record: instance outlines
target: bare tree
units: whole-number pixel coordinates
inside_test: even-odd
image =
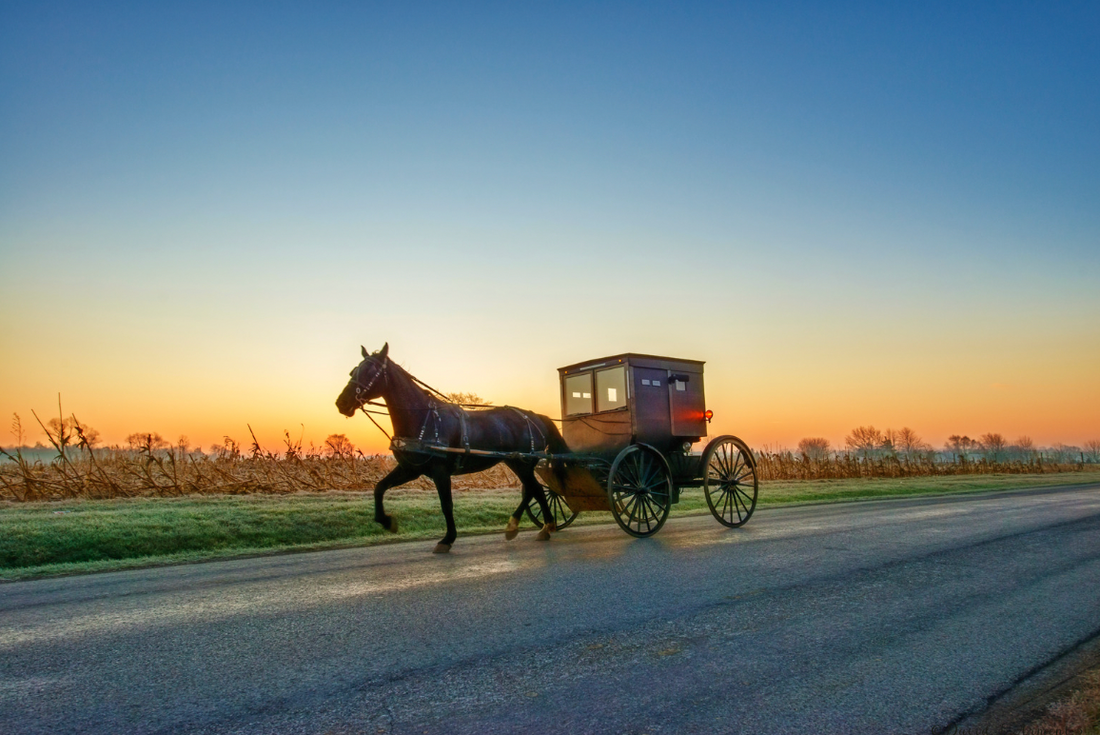
[[[812,461],[823,461],[828,459],[831,448],[830,443],[827,439],[819,437],[803,438],[798,445],[798,451],[806,458]]]
[[[46,426],[48,430],[47,435],[51,434],[62,447],[66,447],[73,443],[73,439],[75,435],[75,430],[74,423],[72,418],[58,419],[60,418],[52,418],[47,422]]]
[[[1007,442],[1001,434],[997,433],[986,433],[981,436],[978,441],[979,446],[988,461],[995,462],[1002,461],[1005,457]]]
[[[948,439],[944,447],[947,452],[965,457],[976,448],[977,442],[965,435],[951,435]]]
[[[1091,462],[1096,462],[1100,461],[1100,439],[1094,439],[1085,442],[1084,447],[1085,453]]]
[[[915,431],[908,427],[904,427],[897,431],[896,446],[906,457],[911,458],[931,448]]]
[[[329,436],[324,440],[323,451],[330,456],[336,458],[349,458],[353,456],[356,450],[352,442],[343,434],[334,434]]]
[[[144,450],[150,452],[167,448],[169,444],[159,433],[153,432],[138,432],[128,435],[126,440],[131,450]]]
[[[490,405],[490,402],[482,398],[475,393],[455,392],[445,394],[447,399],[454,403],[462,405],[471,405],[475,406]]]
[[[1074,446],[1064,444],[1059,442],[1050,447],[1050,459],[1056,463],[1060,464],[1064,464],[1076,462],[1081,449]]]
[[[1034,454],[1035,449],[1033,440],[1025,434],[1016,439],[1008,449],[1008,454],[1017,460],[1024,461],[1030,460]]]
[[[861,426],[856,428],[845,438],[845,443],[849,450],[856,452],[865,459],[873,457],[883,442],[884,438],[881,432],[872,426]]]

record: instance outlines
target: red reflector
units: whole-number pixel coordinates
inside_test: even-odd
[[[713,411],[711,410],[706,410],[704,415],[707,422],[710,422],[713,417]]]

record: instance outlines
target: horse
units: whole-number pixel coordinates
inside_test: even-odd
[[[394,431],[391,447],[398,465],[377,483],[374,489],[375,521],[391,532],[397,532],[397,521],[385,512],[383,498],[389,488],[405,484],[425,475],[433,479],[448,529],[434,549],[434,553],[448,553],[457,538],[450,481],[452,476],[482,471],[502,462],[517,475],[523,487],[523,499],[509,520],[505,534],[507,540],[515,539],[522,514],[532,498],[538,502],[543,519],[548,519],[538,534],[539,540],[547,540],[556,529],[546,496],[533,471],[538,459],[529,456],[536,453],[568,453],[565,441],[551,419],[540,414],[510,406],[492,407],[470,411],[448,401],[388,358],[388,341],[378,352],[371,354],[361,345],[362,360],[350,373],[350,379],[335,401],[340,413],[350,418],[370,401],[381,399],[389,411]],[[468,450],[511,456],[485,456]]]

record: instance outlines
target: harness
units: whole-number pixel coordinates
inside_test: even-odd
[[[437,451],[459,453],[455,467],[456,471],[462,468],[464,459],[472,454],[482,454],[481,450],[471,450],[467,412],[462,404],[452,403],[440,392],[409,374],[412,380],[427,389],[429,404],[419,431],[415,443],[426,448],[429,454],[433,448]],[[370,401],[368,397],[375,384],[381,379],[384,390],[388,383],[388,358],[382,358],[380,368],[365,384],[360,377],[361,365],[356,368],[353,376],[355,383],[355,393],[360,409],[391,442],[391,449],[411,451],[403,446],[407,440],[392,436],[373,418],[372,413],[380,413],[366,410],[365,404],[384,406],[392,412],[392,407]],[[440,446],[440,433],[442,421],[440,410],[441,404],[456,410],[459,424],[461,449],[448,449]],[[531,454],[538,453],[540,445],[545,451],[549,446],[547,436],[538,423],[532,420],[529,413],[513,406],[504,406],[524,419]],[[379,363],[378,358],[370,356],[369,361]],[[538,442],[534,435],[538,432]]]
[[[524,420],[527,427],[528,439],[529,437],[531,451],[533,454],[536,450],[536,446],[534,436],[534,429],[538,430],[542,446],[547,448],[548,444],[545,435],[542,430],[532,421],[526,412],[514,407],[508,406],[507,407],[521,416]]]

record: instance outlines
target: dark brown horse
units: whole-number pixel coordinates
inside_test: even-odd
[[[446,521],[447,533],[434,549],[435,553],[448,553],[456,537],[450,476],[483,471],[503,461],[521,480],[524,498],[508,523],[506,538],[515,538],[519,520],[530,499],[537,501],[544,519],[552,519],[546,496],[534,473],[537,460],[529,456],[537,452],[563,453],[568,451],[559,431],[547,416],[511,407],[496,407],[469,411],[426,390],[418,380],[388,358],[388,343],[374,355],[361,348],[363,359],[350,373],[351,379],[336,400],[336,406],[343,415],[350,417],[368,402],[380,398],[388,407],[395,435],[392,447],[398,465],[377,484],[374,490],[376,522],[392,532],[397,530],[396,521],[384,511],[383,498],[387,490],[426,475],[434,481]],[[545,540],[555,528],[552,522],[543,526],[538,538]],[[485,452],[511,457],[471,454],[466,450]]]

